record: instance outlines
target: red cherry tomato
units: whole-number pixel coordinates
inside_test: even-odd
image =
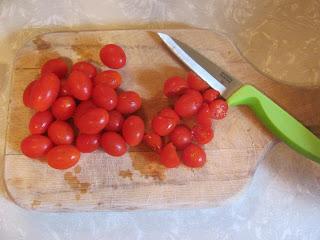
[[[39,158],[45,156],[45,154],[54,146],[49,138],[42,135],[36,134],[33,135],[30,135],[22,140],[20,147],[23,154],[28,157],[33,158]]]
[[[206,127],[211,127],[212,125],[212,116],[209,106],[207,103],[203,103],[198,112],[196,115],[196,122],[200,125]]]
[[[79,134],[76,140],[76,146],[79,151],[85,153],[89,153],[94,151],[98,149],[100,136],[99,134]]]
[[[68,87],[67,81],[66,79],[62,79],[60,82],[60,88],[59,95],[60,97],[65,96],[69,96],[71,95],[70,91]]]
[[[69,168],[73,166],[79,161],[80,157],[80,153],[78,149],[75,146],[71,145],[60,145],[53,148],[48,152],[47,157],[47,161],[49,166],[56,169],[65,169]]]
[[[92,95],[92,99],[93,103],[100,107],[101,107],[109,111],[115,108],[117,104],[118,100],[118,97],[114,89],[110,88],[107,84],[97,84],[93,89]]]
[[[94,108],[98,108],[97,107],[92,101],[93,100],[85,100],[87,101],[83,101],[77,106],[73,117],[75,125],[77,125],[77,123],[80,117],[89,110]]]
[[[175,127],[175,128],[170,134],[169,136],[170,140],[175,146],[178,150],[181,150],[188,146],[191,142],[192,140],[192,136],[191,131],[187,126],[183,125],[179,125]]]
[[[196,125],[191,129],[193,140],[197,143],[203,145],[201,144],[206,144],[210,142],[213,139],[214,135],[213,129],[210,127],[204,127],[200,125]]]
[[[183,151],[182,156],[182,160],[185,165],[189,167],[196,168],[201,167],[205,164],[206,160],[206,155],[203,149],[200,147],[192,143],[186,147]]]
[[[55,100],[58,95],[60,86],[60,81],[58,77],[54,74],[52,73],[48,73],[42,75],[39,80],[35,81],[30,91],[30,101],[32,108],[38,111],[44,111],[48,109],[52,104]]]
[[[124,121],[122,129],[122,135],[125,140],[129,146],[137,146],[142,140],[143,139],[145,126],[143,121],[139,116],[131,115]]]
[[[120,46],[113,44],[106,44],[100,51],[100,58],[104,65],[105,65],[108,67],[116,69],[123,67],[126,63],[126,56],[123,50]]]
[[[187,75],[187,81],[190,88],[200,91],[207,90],[205,89],[209,88],[209,85],[198,76],[194,73],[190,71]]]
[[[46,132],[49,126],[53,121],[53,116],[51,112],[49,111],[46,111],[42,112],[38,112],[34,114],[30,120],[29,125],[29,130],[31,134],[42,134]]]
[[[31,91],[32,87],[37,80],[33,80],[35,81],[30,82],[25,89],[23,95],[23,102],[26,107],[32,108],[32,107],[31,103],[32,104],[30,96]]]
[[[95,78],[95,79],[94,83],[97,84],[101,83],[106,84],[110,87],[114,89],[118,88],[121,84],[122,83],[122,79],[121,75],[117,71],[111,70],[107,70],[99,73],[97,75]]]
[[[162,140],[160,136],[157,134],[152,132],[150,133],[146,133],[144,136],[144,140],[145,144],[151,148],[154,151],[158,153],[160,153],[160,152],[162,148]]]
[[[121,131],[124,120],[124,116],[123,118],[122,114],[115,110],[114,110],[110,112],[109,113],[109,120],[105,128],[105,130],[110,131],[120,132]]]
[[[121,92],[118,96],[118,103],[116,108],[120,113],[125,114],[130,114],[138,110],[141,106],[142,102],[140,97],[136,92],[132,91],[123,91],[125,92]]]
[[[105,152],[112,156],[121,156],[127,152],[127,146],[125,141],[121,135],[117,133],[113,132],[105,132],[102,136],[100,140],[100,143]]]
[[[168,144],[164,146],[160,153],[160,163],[162,163],[165,167],[169,168],[173,168],[177,167],[180,163],[180,160],[175,147],[173,144],[174,143],[168,143]]]
[[[186,80],[178,76],[174,76],[167,79],[164,84],[164,94],[168,97],[175,96],[179,96],[182,94],[189,88]]]
[[[169,107],[165,107],[167,108],[162,109],[159,113],[158,115],[165,118],[173,119],[176,125],[180,122],[180,118],[176,112],[171,108]]]
[[[97,75],[97,71],[95,66],[93,64],[83,61],[75,63],[72,67],[72,71],[74,71],[74,70],[82,72],[88,76],[86,77],[93,78]]]
[[[202,100],[202,96],[198,91],[192,90],[191,90],[187,93],[181,96],[180,97],[175,103],[175,107],[174,108],[177,114],[178,114],[182,117],[190,117],[197,113],[197,112],[202,104],[203,98]]]
[[[74,132],[72,128],[67,122],[59,120],[57,120],[51,124],[48,129],[48,136],[53,143],[57,145],[70,144],[74,141]]]
[[[81,133],[90,134],[95,134],[99,133],[102,129],[104,129],[107,124],[109,120],[109,115],[107,111],[105,109],[101,108],[94,108],[90,109],[85,113],[80,116],[75,122],[76,125]]]
[[[73,97],[74,96],[76,99],[83,100],[87,100],[90,98],[92,90],[92,82],[90,78],[84,73],[79,71],[72,71],[69,76],[67,80],[68,87],[69,91]]]
[[[76,108],[76,104],[73,98],[69,96],[64,96],[66,97],[61,97],[56,100],[53,104],[51,109],[52,113],[56,119],[61,120],[66,120],[70,118],[73,114]]]
[[[216,120],[223,119],[225,117],[226,117],[228,109],[228,105],[226,101],[222,99],[217,99],[215,100],[209,104],[209,106],[212,116],[213,119],[218,119]]]
[[[48,73],[53,73],[60,78],[64,78],[68,71],[68,67],[64,60],[61,58],[55,58],[57,59],[52,59],[47,61],[41,68],[41,75]]]
[[[152,119],[151,125],[154,132],[161,136],[165,136],[167,135],[175,129],[176,123],[174,119],[164,117],[157,115]]]
[[[205,102],[210,103],[219,97],[220,93],[214,89],[207,89],[203,94],[203,98]]]

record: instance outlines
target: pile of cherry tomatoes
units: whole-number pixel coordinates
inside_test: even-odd
[[[214,132],[212,128],[212,121],[224,118],[227,114],[228,106],[225,100],[219,98],[219,92],[209,87],[209,85],[192,72],[189,72],[186,80],[180,77],[176,76],[170,78],[165,81],[163,91],[166,96],[173,99],[174,103],[174,108],[168,107],[161,110],[152,120],[152,132],[145,134],[144,139],[146,144],[152,149],[160,154],[160,162],[164,165],[169,168],[177,167],[181,161],[187,166],[194,168],[203,166],[206,161],[206,156],[205,152],[201,146],[210,142],[214,136]],[[183,120],[194,118],[194,125],[190,128]]]
[[[206,155],[201,145],[206,144],[212,140],[214,135],[211,122],[215,119],[221,119],[225,117],[228,109],[227,103],[219,97],[219,92],[211,88],[193,72],[189,72],[186,80],[177,76],[167,79],[164,84],[164,94],[174,100],[174,108],[168,107],[163,109],[153,118],[151,123],[152,131],[145,133],[145,124],[141,117],[133,114],[141,108],[142,101],[138,93],[131,91],[121,91],[119,88],[122,82],[122,78],[119,72],[112,70],[122,68],[126,63],[126,56],[122,48],[114,44],[107,44],[100,51],[100,58],[103,64],[111,69],[98,72],[95,66],[85,61],[78,62],[72,65],[70,72],[66,63],[62,58],[50,59],[41,68],[40,77],[29,84],[24,91],[23,98],[24,105],[36,111],[29,121],[29,135],[21,141],[21,149],[23,154],[31,158],[46,158],[48,165],[56,169],[66,169],[72,167],[79,161],[81,152],[90,153],[101,147],[108,155],[119,157],[126,153],[129,147],[138,146],[142,141],[154,151],[160,155],[160,162],[168,168],[177,167],[181,161],[188,167],[202,167],[206,161]],[[184,119],[195,118],[195,124],[190,128],[184,123]]]

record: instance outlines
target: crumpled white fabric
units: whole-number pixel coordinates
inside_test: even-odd
[[[283,144],[277,144],[259,166],[251,184],[240,197],[225,205],[214,209],[188,209],[168,211],[147,211],[114,213],[113,212],[77,213],[42,213],[21,209],[0,194],[0,239],[7,240],[28,239],[37,240],[44,239],[48,240],[127,239],[273,239],[320,239],[320,229],[318,225],[320,218],[320,167],[295,153]],[[213,1],[209,0],[193,1],[121,0],[89,1],[81,0],[77,1],[67,0],[63,1],[35,0],[5,0],[0,2],[0,90],[2,94],[1,112],[5,113],[6,105],[5,97],[8,91],[9,72],[15,51],[24,41],[37,33],[55,29],[65,29],[72,27],[83,29],[88,28],[110,28],[139,27],[143,24],[152,23],[143,27],[158,27],[175,26],[182,27],[186,25],[205,28],[210,28],[227,33],[244,52],[249,43],[245,31],[239,34],[239,29],[247,24],[254,14],[261,14],[262,9],[280,8],[278,1],[251,1],[241,0]],[[292,5],[293,10],[300,5]],[[271,75],[277,73],[269,69]],[[5,140],[1,137],[1,147]],[[290,1],[294,4],[299,1]]]

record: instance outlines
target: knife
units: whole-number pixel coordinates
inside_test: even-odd
[[[162,33],[158,33],[158,34],[167,47],[186,65],[213,88],[219,91],[222,97],[225,98],[230,106],[246,105],[251,109],[265,126],[276,136],[290,147],[306,157],[316,162],[320,163],[320,139],[318,138],[297,120],[264,94],[253,86],[246,84],[242,84],[240,81],[196,51],[184,43],[169,36],[169,35]]]

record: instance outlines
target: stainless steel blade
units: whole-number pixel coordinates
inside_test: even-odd
[[[241,87],[242,83],[238,80],[233,77],[221,68],[205,57],[187,45],[173,38],[166,34],[158,32],[158,34],[163,41],[174,54],[186,65],[199,76],[205,81],[213,88],[219,91],[224,98],[228,98],[235,91]]]

